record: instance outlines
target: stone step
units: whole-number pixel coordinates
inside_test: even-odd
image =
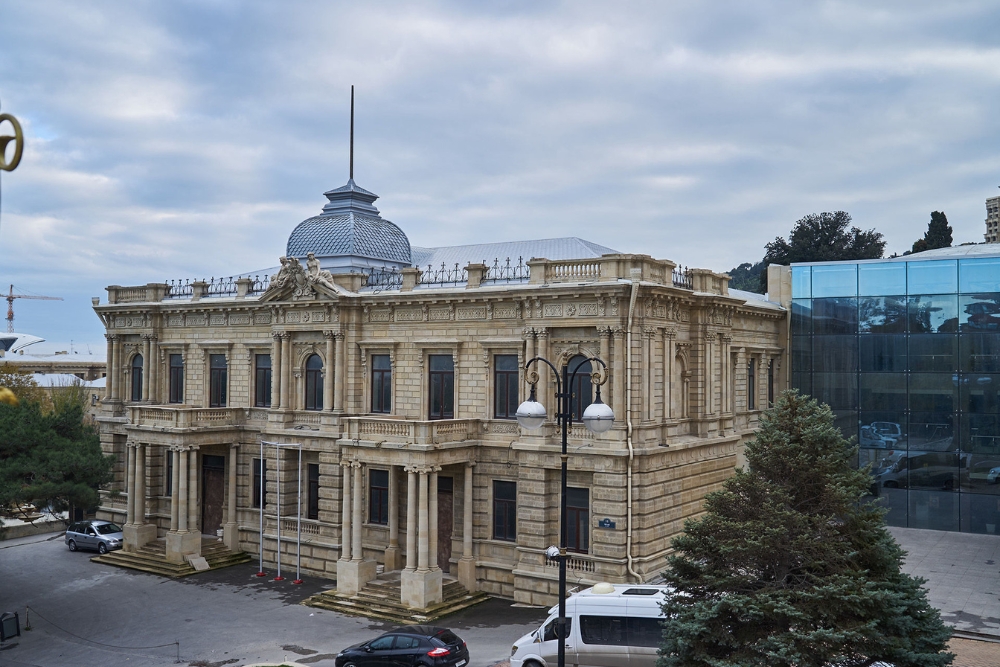
[[[358,594],[351,596],[340,594],[335,591],[326,591],[309,598],[302,603],[340,613],[390,621],[401,624],[417,624],[430,622],[487,600],[488,596],[483,592],[470,593],[457,581],[446,581],[442,587],[443,601],[426,609],[413,609],[400,602],[400,581],[375,580],[368,583]]]
[[[91,561],[150,573],[173,578],[187,576],[198,572],[188,563],[174,563],[167,561],[164,548],[158,548],[162,543],[152,543],[133,553],[118,551],[113,551],[101,556],[93,557]],[[210,569],[217,569],[251,561],[251,556],[244,552],[232,552],[223,545],[203,544],[202,555],[208,563]]]

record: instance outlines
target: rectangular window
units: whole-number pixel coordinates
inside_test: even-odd
[[[169,354],[169,403],[180,404],[184,402],[184,368],[183,355],[179,354]]]
[[[747,372],[747,406],[748,410],[756,410],[756,385],[755,383],[756,359],[751,358],[748,363]]]
[[[429,384],[430,394],[429,419],[454,419],[454,364],[452,355],[429,355]]]
[[[389,355],[376,354],[372,356],[371,413],[391,413],[391,397],[392,379],[391,360]]]
[[[262,499],[265,507],[267,503],[267,489],[266,466],[262,466],[262,460],[258,458],[253,458],[252,502],[251,506],[255,508],[261,508]]]
[[[626,617],[600,616],[585,616],[580,616],[580,630],[583,643],[594,645],[611,645],[626,646]]]
[[[224,354],[210,354],[210,396],[209,407],[225,407],[227,398],[227,361]]]
[[[767,376],[767,388],[768,406],[773,405],[774,399],[774,361],[771,359],[768,363]]]
[[[493,485],[493,513],[494,517],[493,528],[493,540],[516,541],[516,482],[494,480]]]
[[[254,403],[255,407],[270,407],[272,390],[271,385],[272,379],[271,358],[271,354],[255,354],[255,399]]]
[[[589,547],[589,489],[569,487],[567,491],[567,550],[587,554]]]
[[[307,464],[307,519],[318,519],[319,505],[319,464]]]
[[[174,451],[167,449],[164,449],[165,465],[164,493],[161,495],[169,497],[172,496],[172,483],[174,459]]]
[[[387,470],[370,469],[369,474],[369,522],[375,524],[387,525],[389,516],[389,504],[388,500],[389,482],[389,474]]]
[[[494,419],[515,419],[516,412],[518,407],[518,394],[519,372],[517,355],[494,355],[494,394],[495,402]]]

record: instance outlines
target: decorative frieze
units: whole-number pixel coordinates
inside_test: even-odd
[[[563,317],[563,306],[560,304],[545,304],[543,308],[543,317]]]
[[[416,308],[400,308],[395,311],[395,320],[398,322],[416,322],[423,321],[424,317],[422,309]]]
[[[456,319],[461,320],[481,320],[486,319],[486,308],[483,306],[478,306],[474,307],[456,308]]]
[[[207,314],[203,313],[191,313],[186,315],[185,320],[185,325],[190,327],[197,326],[207,326],[208,322]]]

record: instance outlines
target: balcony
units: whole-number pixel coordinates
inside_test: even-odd
[[[228,427],[241,426],[245,423],[246,411],[241,408],[199,408],[191,407],[129,406],[130,423],[134,425],[155,428],[172,428],[177,429],[215,427]]]
[[[423,445],[438,445],[479,439],[482,431],[480,419],[468,419],[420,421],[355,417],[344,418],[345,426],[345,437],[354,440],[378,441],[392,443]]]

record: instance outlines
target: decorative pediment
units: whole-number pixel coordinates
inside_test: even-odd
[[[316,300],[323,297],[335,300],[347,292],[335,283],[329,271],[322,270],[317,259],[310,252],[307,267],[303,268],[297,258],[280,257],[281,268],[278,273],[271,277],[267,291],[259,299],[263,302]]]

